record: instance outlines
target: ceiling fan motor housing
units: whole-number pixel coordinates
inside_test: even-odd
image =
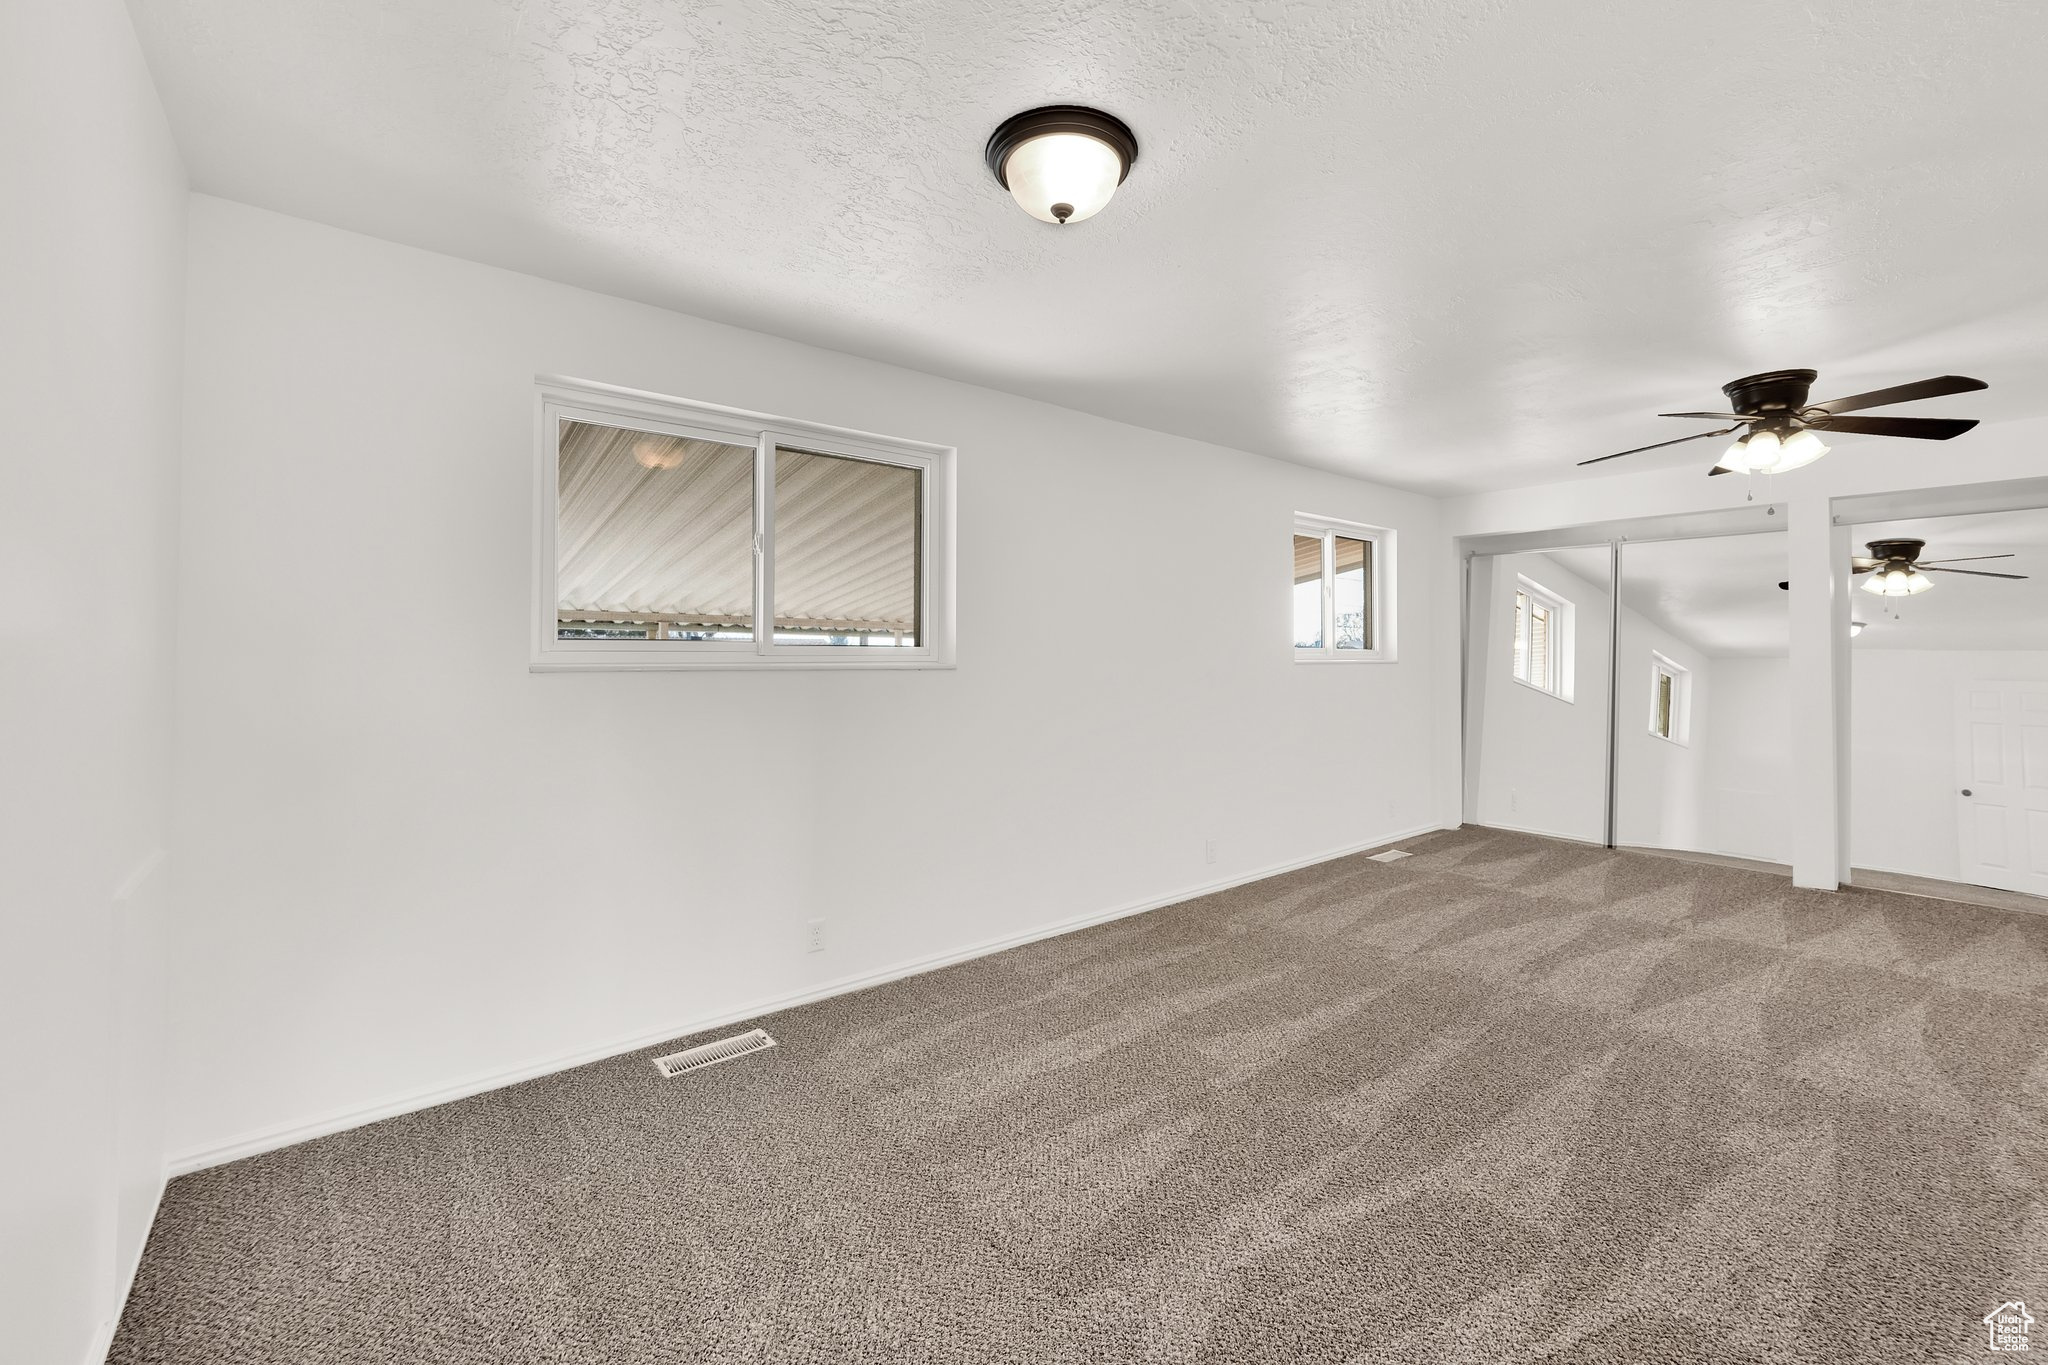
[[[1867,543],[1866,547],[1870,558],[1889,562],[1904,561],[1910,565],[1918,561],[1925,546],[1925,541],[1921,539],[1901,538],[1881,540]]]
[[[1746,415],[1791,417],[1807,406],[1811,387],[1818,373],[1810,368],[1761,373],[1737,379],[1723,386],[1722,390],[1731,402],[1731,411]]]

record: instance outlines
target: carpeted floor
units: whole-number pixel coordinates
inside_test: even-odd
[[[187,1177],[172,1183],[111,1358],[118,1365],[758,1362],[1626,1362],[1630,1363],[1984,1361],[1983,1314],[2014,1297],[2048,1313],[2048,918],[1872,892],[1804,893],[1769,875],[1467,828],[1408,842],[1418,856],[1385,866],[1354,857],[763,1020],[779,1049],[667,1081],[639,1053]]]

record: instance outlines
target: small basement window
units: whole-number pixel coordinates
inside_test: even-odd
[[[1518,577],[1514,596],[1512,661],[1514,680],[1566,701],[1572,700],[1571,640],[1573,607],[1570,602],[1525,577]]]
[[[1299,661],[1391,661],[1394,657],[1391,580],[1393,532],[1388,529],[1300,515],[1293,534],[1293,605],[1295,658]]]
[[[1682,745],[1689,742],[1690,671],[1663,655],[1652,651],[1649,731],[1651,735]]]
[[[880,667],[950,666],[953,616],[953,450],[572,381],[542,381],[539,390],[535,668]]]

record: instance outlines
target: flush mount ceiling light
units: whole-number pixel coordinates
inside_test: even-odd
[[[986,145],[985,160],[992,173],[1025,211],[1044,222],[1062,224],[1083,221],[1101,210],[1127,175],[1139,152],[1134,134],[1122,121],[1097,110],[1075,105],[1051,105],[1016,114],[997,127]]]

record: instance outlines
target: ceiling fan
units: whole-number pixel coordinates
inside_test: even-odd
[[[1861,586],[1865,591],[1888,597],[1915,595],[1935,586],[1928,573],[1949,573],[2024,581],[2028,576],[1948,567],[1954,564],[2015,557],[2011,553],[1971,556],[1935,561],[1918,558],[1926,546],[1923,539],[1902,538],[1877,540],[1866,544],[1869,555],[1852,558],[1852,575],[1871,575]]]
[[[1731,422],[1727,427],[1578,462],[1582,466],[1694,440],[1723,436],[1748,428],[1709,472],[1710,476],[1731,472],[1782,473],[1815,461],[1830,450],[1818,433],[1828,431],[1934,440],[1952,439],[1978,424],[1974,419],[1846,416],[1864,409],[1988,388],[1983,380],[1959,376],[1943,376],[1813,404],[1807,401],[1816,370],[1794,369],[1742,377],[1721,387],[1733,411],[1664,413],[1660,416]]]
[[[1852,557],[1852,576],[1871,575],[1860,587],[1876,595],[1895,597],[1916,595],[1934,586],[1934,580],[1925,575],[1931,573],[1950,573],[2025,581],[2029,576],[1947,567],[1954,564],[2015,557],[2012,553],[1961,557],[1945,560],[1923,560],[1919,557],[1925,546],[1925,540],[1909,538],[1880,539],[1866,544],[1869,555]],[[1780,589],[1789,590],[1789,579],[1778,583]]]

